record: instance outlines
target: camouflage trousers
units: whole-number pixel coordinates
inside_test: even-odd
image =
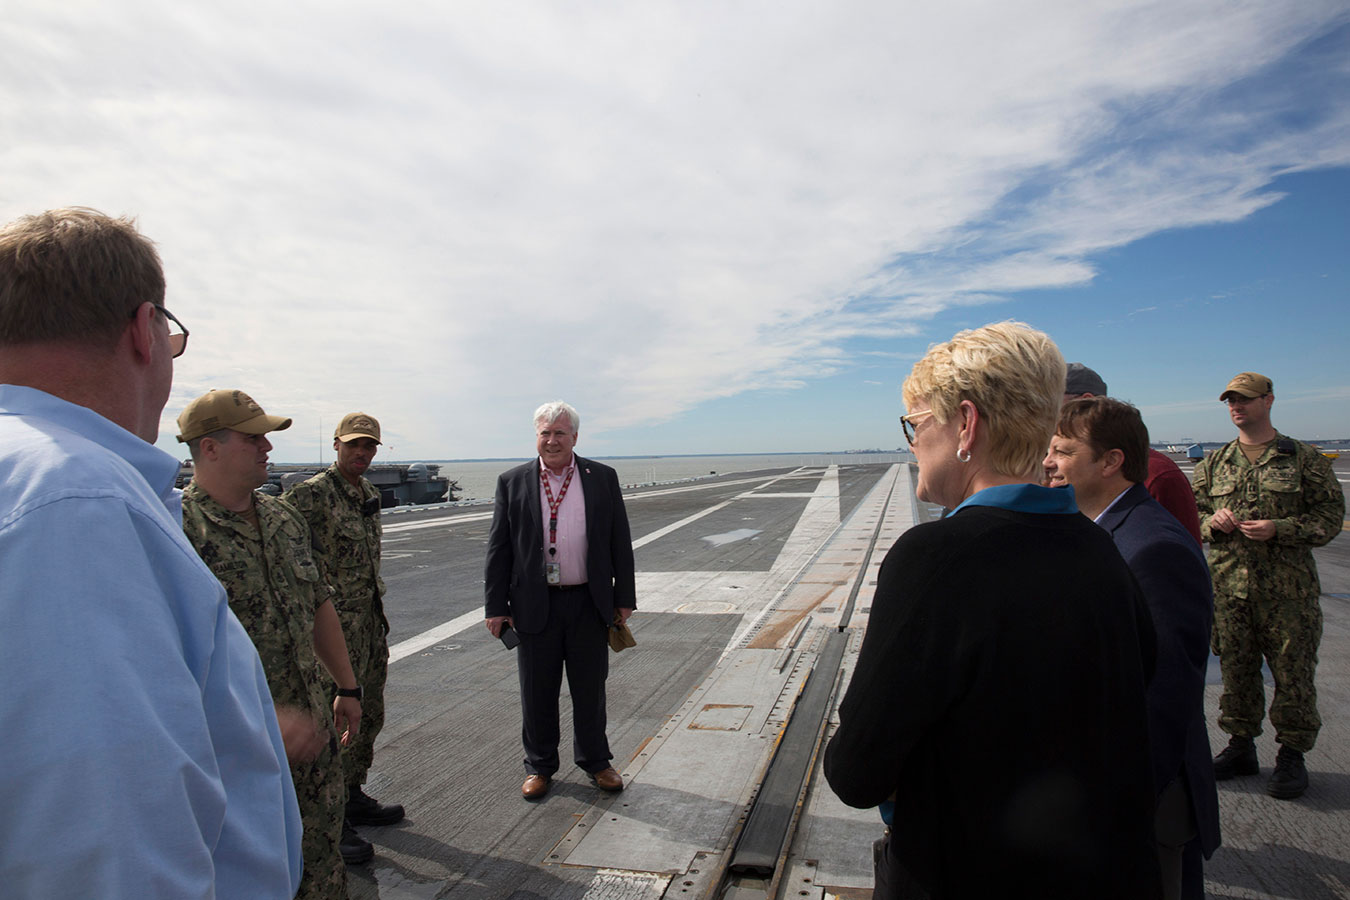
[[[329,743],[314,761],[306,763],[293,763],[290,767],[303,824],[302,853],[304,870],[295,900],[348,900],[346,865],[340,854],[340,840],[344,814],[346,791],[337,739],[334,733]]]
[[[1252,737],[1261,734],[1265,703],[1261,666],[1263,657],[1273,675],[1274,689],[1269,715],[1278,742],[1302,753],[1313,748],[1321,723],[1316,704],[1315,672],[1323,622],[1318,597],[1233,597],[1215,592],[1212,648],[1220,658],[1223,686],[1218,724],[1227,734]]]
[[[369,606],[364,610],[352,612],[339,608],[339,614],[351,662],[357,682],[363,687],[362,716],[359,735],[342,749],[342,762],[345,773],[345,785],[349,787],[363,785],[373,762],[375,740],[383,727],[385,715],[384,695],[387,678],[389,653],[383,616],[375,609]],[[330,681],[330,701],[335,695],[336,686]]]

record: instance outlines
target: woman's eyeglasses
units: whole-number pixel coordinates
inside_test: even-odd
[[[907,414],[900,417],[903,432],[907,442],[912,447],[916,435],[915,420],[924,416],[931,415],[934,411],[930,409]]]

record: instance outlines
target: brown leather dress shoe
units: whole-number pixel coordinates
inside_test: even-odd
[[[624,790],[624,783],[618,772],[612,767],[596,773],[592,773],[590,776],[594,783],[602,790],[609,792],[618,792]]]
[[[524,781],[521,791],[523,799],[536,800],[542,798],[547,792],[551,782],[549,777],[531,773]]]

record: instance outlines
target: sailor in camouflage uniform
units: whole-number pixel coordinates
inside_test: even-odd
[[[1303,754],[1313,748],[1321,723],[1317,710],[1314,677],[1322,626],[1319,580],[1311,548],[1327,544],[1342,530],[1345,496],[1328,460],[1312,446],[1278,433],[1270,422],[1273,383],[1263,375],[1245,371],[1231,380],[1221,395],[1240,436],[1198,463],[1192,478],[1215,591],[1213,650],[1220,658],[1223,681],[1219,726],[1232,736],[1228,746],[1213,761],[1217,780],[1260,772],[1253,737],[1261,733],[1265,701],[1260,670],[1263,656],[1272,672],[1275,687],[1269,714],[1280,748],[1267,792],[1280,799],[1299,797],[1308,786]]]
[[[191,402],[179,417],[179,441],[187,443],[194,463],[194,478],[183,494],[183,527],[190,542],[227,591],[231,607],[256,645],[273,695],[303,821],[303,876],[297,898],[347,900],[345,861],[339,843],[342,830],[344,793],[339,742],[358,732],[361,714],[360,692],[349,662],[340,624],[313,558],[308,524],[285,502],[254,491],[267,480],[268,432],[289,427],[291,419],[267,415],[243,392],[215,390]],[[316,659],[344,689],[332,704]]]
[[[356,411],[343,417],[334,434],[335,463],[327,470],[291,487],[284,496],[310,524],[318,563],[328,584],[335,590],[334,604],[340,617],[356,675],[364,689],[364,718],[360,736],[342,751],[347,790],[347,837],[360,839],[351,825],[391,825],[405,817],[401,804],[382,804],[364,793],[363,786],[373,762],[374,744],[384,722],[384,693],[388,667],[387,623],[382,604],[386,588],[380,575],[380,493],[365,476],[380,444],[380,425],[372,416]]]

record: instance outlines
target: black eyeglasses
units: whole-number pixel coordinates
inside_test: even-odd
[[[907,414],[900,417],[900,421],[902,425],[902,430],[909,446],[913,446],[914,440],[916,436],[915,419],[932,414],[934,410],[930,409]]]
[[[169,321],[169,344],[172,354],[172,358],[178,358],[185,352],[189,331],[167,308],[159,304],[151,304]],[[131,310],[129,318],[134,318],[139,310],[139,306]],[[174,331],[175,326],[179,331]]]
[[[1267,394],[1262,394],[1255,397],[1248,397],[1236,394],[1232,394],[1222,401],[1220,401],[1229,406],[1238,405],[1245,405],[1263,397],[1267,396]]]

